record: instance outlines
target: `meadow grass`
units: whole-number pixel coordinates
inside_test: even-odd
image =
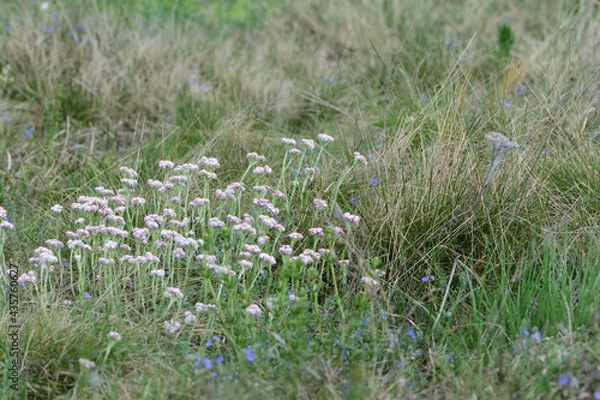
[[[0,253],[4,291],[0,328],[0,393],[3,398],[382,398],[600,398],[600,263],[598,213],[600,202],[599,6],[593,1],[416,2],[402,0],[314,1],[65,1],[58,2],[6,1],[0,4]]]

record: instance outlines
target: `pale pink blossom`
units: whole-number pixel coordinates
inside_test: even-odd
[[[249,224],[245,222],[242,222],[244,223],[234,225],[232,228],[235,231],[249,232],[251,234],[255,236],[256,236],[257,232],[256,229]]]
[[[259,317],[262,315],[262,311],[258,305],[256,304],[251,304],[245,310],[248,315],[252,316]]]
[[[235,224],[240,224],[242,223],[242,219],[236,216],[230,214],[226,216],[227,221],[232,222]]]
[[[225,226],[225,223],[218,218],[217,217],[213,217],[208,220],[208,225],[214,228],[220,228]]]
[[[163,169],[167,168],[171,169],[174,168],[175,164],[171,161],[167,160],[163,160],[159,161],[159,168]]]
[[[365,157],[363,156],[358,152],[354,152],[355,161],[359,162],[366,166],[368,163]]]
[[[172,287],[167,287],[164,293],[164,297],[166,298],[170,298],[173,296],[174,296],[181,299],[183,296],[182,291],[181,293],[180,289]]]
[[[263,245],[265,243],[269,240],[269,237],[267,236],[260,236],[257,238],[257,242],[259,245]]]
[[[125,219],[121,216],[117,215],[109,215],[105,217],[108,221],[113,222],[120,225],[124,226],[126,223]]]
[[[159,188],[163,187],[163,182],[159,181],[160,180],[149,179],[147,182],[147,183],[150,187]]]
[[[96,366],[95,362],[88,360],[84,358],[79,358],[78,363],[88,370],[96,368]]]
[[[293,232],[289,234],[288,237],[293,240],[298,240],[303,239],[304,236],[301,234],[297,232]]]
[[[290,255],[293,253],[293,249],[291,246],[287,245],[283,245],[279,248],[279,252],[283,254]]]
[[[364,283],[369,287],[379,287],[380,285],[380,283],[374,279],[370,277],[362,277],[360,281],[363,283]]]
[[[272,256],[267,253],[260,253],[258,258],[266,262],[271,265],[275,265],[276,264],[276,260],[275,257]]]
[[[252,253],[258,254],[261,251],[259,246],[251,244],[244,244],[244,250],[249,252]]]
[[[270,190],[270,186],[268,185],[256,185],[258,186],[254,186],[253,189],[254,191],[262,193],[266,193]]]
[[[289,150],[289,153],[297,155],[301,155],[302,153],[299,149],[295,148],[293,148]]]
[[[30,283],[35,284],[37,281],[37,279],[34,271],[30,271],[20,276],[17,280],[17,282],[22,283]]]
[[[181,259],[186,257],[186,254],[184,250],[178,247],[173,250],[173,255],[175,259]]]
[[[120,169],[119,170],[129,177],[133,179],[138,177],[138,175],[136,171],[130,168],[126,167],[120,167]]]
[[[318,136],[317,136],[320,141],[324,143],[330,143],[334,141],[334,138],[326,134],[318,134]]]
[[[197,319],[198,318],[189,311],[185,311],[184,314],[184,323],[188,325],[190,325],[196,323]]]
[[[214,311],[218,311],[218,309],[216,305],[212,304],[196,303],[195,306],[195,311],[198,313],[206,313],[212,310]]]
[[[192,207],[197,207],[203,205],[210,204],[210,200],[208,199],[197,197],[188,204]]]
[[[281,141],[282,144],[287,145],[295,146],[297,144],[296,140],[289,138],[282,138]]]
[[[234,201],[236,200],[235,193],[234,191],[230,189],[226,189],[225,191],[217,189],[215,192],[216,197],[223,199],[229,199]]]
[[[199,166],[206,166],[217,169],[220,168],[220,165],[217,159],[217,158],[212,157],[208,157],[208,158],[203,156],[198,163]]]
[[[311,139],[301,139],[301,141],[309,150],[313,150],[314,149],[316,145],[314,141]]]
[[[238,264],[239,266],[243,268],[247,268],[248,269],[253,267],[253,263],[247,260],[240,260]]]
[[[58,248],[63,248],[65,247],[64,243],[57,239],[49,239],[47,240],[46,240],[45,244],[51,247]]]
[[[279,209],[274,206],[271,202],[264,198],[254,198],[252,203],[253,205],[257,205],[274,215],[278,215],[280,211]]]
[[[247,158],[252,159],[258,161],[266,161],[265,157],[263,155],[259,155],[255,152],[251,152],[246,155]]]
[[[239,182],[234,182],[227,186],[227,189],[243,191],[245,191],[245,186],[243,183]]]
[[[312,228],[309,228],[308,230],[309,234],[313,235],[317,235],[322,236],[324,235],[323,229],[320,227],[316,227]]]
[[[275,190],[273,190],[272,193],[273,197],[283,198],[285,196],[283,192],[277,189]]]
[[[144,205],[146,204],[146,200],[144,198],[138,197],[134,197],[131,199],[131,203],[133,206]]]
[[[154,270],[151,270],[150,272],[150,276],[153,277],[164,277],[166,273],[164,269],[158,269]]]
[[[55,213],[61,213],[63,210],[63,206],[59,204],[55,204],[55,205],[51,207],[51,211]]]
[[[360,221],[360,217],[356,215],[353,215],[347,212],[343,214],[344,218],[358,225]]]
[[[216,265],[209,265],[208,268],[216,273],[220,275],[223,274],[228,274],[234,276],[236,275],[236,272],[231,269],[230,267],[226,266],[221,266],[214,264]]]
[[[138,181],[134,179],[124,178],[122,178],[121,181],[124,184],[131,187],[135,187],[138,183]]]
[[[112,331],[107,334],[108,339],[109,338],[114,339],[117,341],[118,341],[122,340],[122,336],[118,333],[114,331]]]
[[[181,328],[182,324],[179,322],[173,319],[169,320],[171,321],[164,321],[163,325],[168,334],[173,334],[178,330]]]
[[[181,185],[185,185],[187,183],[188,179],[185,175],[175,175],[168,178],[168,182],[175,183],[177,183]]]
[[[217,179],[217,175],[213,172],[208,171],[204,169],[198,171],[198,175],[200,176],[204,176],[208,179],[214,180]]]
[[[323,210],[328,208],[328,204],[323,200],[317,198],[313,200],[313,203],[316,209],[319,210]]]

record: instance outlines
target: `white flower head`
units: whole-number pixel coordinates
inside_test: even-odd
[[[250,304],[246,309],[246,313],[251,316],[259,317],[262,315],[262,311],[258,305],[256,304]]]

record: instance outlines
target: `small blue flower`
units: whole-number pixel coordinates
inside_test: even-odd
[[[528,330],[524,327],[522,327],[521,330],[521,334],[526,337],[530,336],[529,335],[529,334]]]
[[[435,279],[436,278],[432,275],[428,275],[424,276],[421,280],[422,280],[422,282],[434,281]]]
[[[527,92],[527,88],[523,86],[521,86],[518,90],[519,95],[524,96]]]
[[[4,115],[3,117],[4,121],[8,121],[10,120],[10,116],[8,115]]]
[[[215,358],[215,364],[221,364],[224,360],[222,356],[221,355],[217,355]]]
[[[7,217],[7,221],[10,222],[12,222],[12,218],[11,217]]]
[[[29,137],[32,137],[33,135],[33,133],[31,129],[27,129],[23,132]]]
[[[411,329],[407,331],[407,335],[412,339],[415,340],[417,339],[417,335],[415,331],[412,329]]]
[[[214,340],[210,339],[206,342],[205,346],[207,347],[211,347],[213,345],[213,341]]]
[[[87,292],[84,292],[84,297],[89,300],[93,297]]]
[[[348,352],[348,351],[347,349],[343,349],[342,352],[342,356],[347,356]]]
[[[561,386],[565,386],[569,383],[570,379],[568,375],[561,375],[559,378],[559,385]]]
[[[242,352],[245,354],[248,361],[253,362],[257,359],[256,355],[253,351],[251,347],[249,347],[245,349],[242,349]]]
[[[600,389],[596,390],[594,392],[594,399],[596,400],[600,400]]]
[[[212,361],[208,358],[200,358],[195,362],[195,366],[198,367],[203,367],[206,369],[211,369],[212,367]]]
[[[452,313],[449,311],[445,313],[446,317],[451,317]]]
[[[218,372],[214,371],[213,371],[210,376],[214,378],[218,376]]]
[[[354,198],[350,200],[350,202],[352,205],[356,205],[358,203],[358,199]]]
[[[342,394],[346,396],[350,394],[349,386],[347,385],[343,385],[342,388]]]
[[[381,315],[381,319],[383,320],[387,320],[387,315],[386,313],[382,313]]]
[[[366,325],[368,323],[368,319],[367,318],[363,318],[360,320],[360,324],[362,325]]]
[[[8,24],[9,25],[5,25],[7,26],[5,27],[7,31],[12,31],[14,29],[12,25]]]
[[[372,177],[371,180],[371,184],[372,186],[376,186],[378,183],[378,179],[376,177]]]
[[[541,335],[539,331],[535,330],[532,334],[531,336],[531,340],[533,343],[540,342],[542,339]]]
[[[448,50],[452,50],[455,46],[454,39],[453,39],[448,43],[447,48]]]
[[[397,362],[395,366],[397,368],[401,368],[403,366],[402,362]]]
[[[512,108],[512,105],[510,101],[509,100],[501,99],[500,102],[500,104],[502,104],[507,108]]]

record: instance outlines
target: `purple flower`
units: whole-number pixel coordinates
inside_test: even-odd
[[[382,313],[381,315],[381,319],[386,320],[387,320],[387,315],[386,313]]]
[[[411,329],[407,331],[407,335],[412,339],[415,340],[417,339],[417,335],[415,331],[412,329]]]
[[[570,379],[568,375],[561,375],[559,378],[559,385],[561,386],[565,386],[569,383]]]
[[[203,367],[206,369],[211,369],[212,367],[212,363],[210,359],[208,358],[200,358],[196,361],[195,366],[198,367]]]
[[[524,95],[528,92],[527,91],[526,87],[522,86],[518,89],[518,91],[519,95],[523,96]]]
[[[358,199],[354,198],[350,200],[350,202],[352,205],[356,205],[358,203]]]
[[[371,184],[372,186],[376,186],[378,183],[378,179],[376,177],[372,177],[371,180]]]
[[[432,275],[428,275],[424,276],[421,280],[422,280],[422,282],[434,281],[435,279],[436,278]]]
[[[510,101],[505,99],[501,99],[500,102],[500,104],[502,104],[507,108],[512,108],[512,105]]]
[[[4,121],[8,121],[10,120],[10,116],[8,115],[4,115],[3,117]]]
[[[596,390],[594,392],[594,399],[596,400],[600,400],[600,389]]]
[[[86,299],[90,300],[92,297],[88,292],[84,292],[84,295]]]
[[[33,133],[31,129],[27,129],[23,132],[29,137],[32,137],[33,135]]]
[[[215,364],[221,364],[224,360],[222,356],[218,355],[215,358]]]
[[[257,359],[256,355],[253,351],[251,347],[249,347],[245,349],[242,349],[242,352],[245,354],[248,361],[253,362]]]

